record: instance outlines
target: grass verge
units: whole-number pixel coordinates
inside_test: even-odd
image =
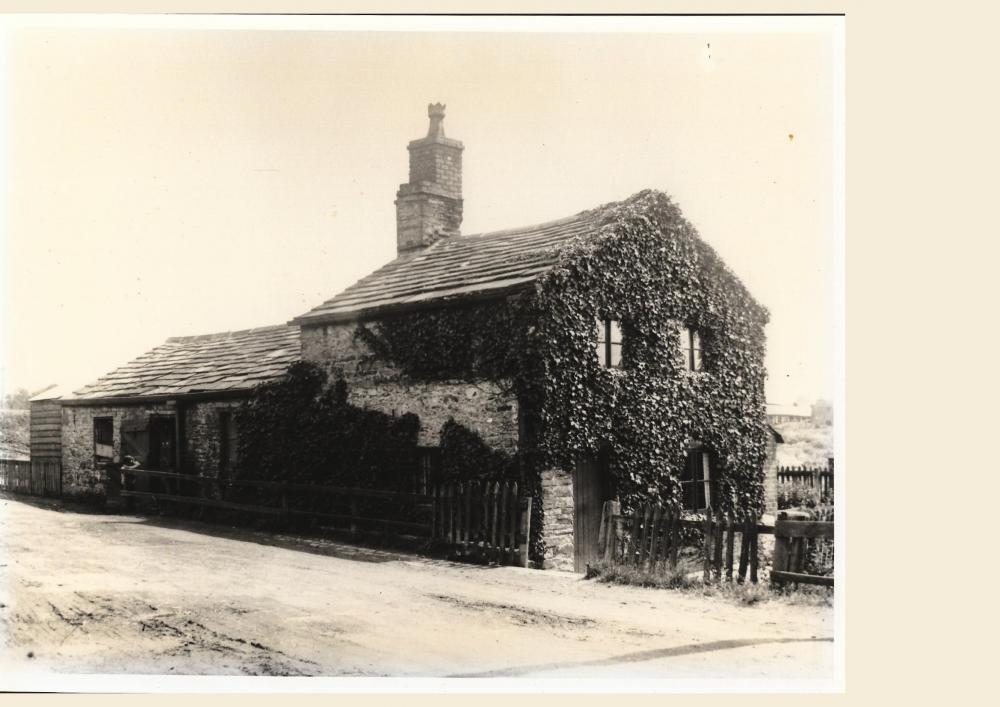
[[[651,588],[676,590],[686,594],[698,595],[723,600],[739,605],[749,606],[770,601],[779,601],[794,605],[832,607],[834,594],[831,588],[809,585],[791,585],[783,587],[773,587],[767,580],[757,584],[730,582],[704,583],[700,569],[680,563],[676,571],[652,572],[634,567],[610,564],[602,562],[587,567],[586,579],[594,579],[603,583]]]

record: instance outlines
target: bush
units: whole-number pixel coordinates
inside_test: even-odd
[[[339,380],[329,387],[324,371],[312,364],[299,362],[292,365],[282,379],[257,386],[238,411],[239,475],[244,478],[409,490],[409,475],[416,467],[419,419],[411,413],[397,417],[351,405],[348,401],[346,382]]]
[[[785,483],[778,485],[777,498],[777,506],[779,510],[794,508],[816,508],[821,506],[833,504],[832,492],[823,493],[820,488],[807,486],[803,484]]]

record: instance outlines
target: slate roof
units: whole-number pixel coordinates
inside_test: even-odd
[[[154,349],[76,392],[72,399],[79,400],[157,396],[173,396],[209,392],[226,392],[246,390],[261,382],[277,378],[286,370],[288,365],[300,358],[299,327],[279,325],[245,330],[197,336],[173,337]]]
[[[463,297],[499,294],[528,286],[555,263],[559,246],[573,238],[594,231],[594,211],[586,211],[568,218],[516,229],[443,239],[417,252],[404,254],[351,286],[333,298],[293,320],[294,325],[330,321],[349,321],[373,312]]]

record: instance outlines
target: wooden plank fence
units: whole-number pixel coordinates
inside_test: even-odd
[[[816,539],[834,541],[834,522],[828,521],[808,520],[808,513],[794,511],[780,511],[774,527],[775,545],[771,576],[772,584],[796,583],[815,584],[834,587],[834,578],[830,576],[811,574],[804,572],[808,558],[807,551],[808,541]]]
[[[676,571],[683,528],[697,528],[703,531],[703,578],[705,582],[734,579],[735,551],[735,535],[740,534],[740,550],[735,578],[740,583],[745,581],[749,572],[750,582],[758,582],[758,534],[772,532],[771,527],[760,525],[754,514],[720,514],[707,510],[704,519],[685,517],[679,509],[653,504],[642,505],[632,514],[622,514],[618,501],[607,501],[604,505],[598,540],[601,555],[605,562],[632,566],[649,572]]]
[[[424,538],[458,558],[477,557],[494,563],[527,565],[531,499],[519,497],[517,484],[504,483],[484,484],[469,483],[439,486],[430,495],[372,489],[292,482],[238,479],[221,480],[209,477],[136,468],[121,470],[121,479],[108,479],[111,496],[150,500],[159,507],[161,502],[185,504],[287,518],[297,517],[339,523],[354,534],[362,528],[379,529],[387,535],[403,531]],[[239,498],[234,489],[261,490],[260,503],[251,503]],[[300,506],[312,505],[320,498],[335,499],[322,510]],[[148,480],[159,480],[160,488],[152,491]],[[373,501],[383,503],[366,512],[364,506]]]
[[[31,465],[30,461],[16,460],[6,460],[0,460],[0,490],[26,494],[32,493],[32,484]]]
[[[0,490],[29,495],[57,497],[61,495],[61,463],[57,460],[0,460]]]
[[[824,494],[832,493],[834,486],[834,470],[833,459],[830,458],[827,467],[811,467],[803,466],[777,467],[777,483],[782,484],[788,484],[806,486],[812,488],[818,488]]]
[[[509,482],[487,483],[473,481],[434,488],[434,512],[431,535],[432,539],[454,548],[458,556],[527,567],[532,501],[530,496],[519,496],[517,483]]]

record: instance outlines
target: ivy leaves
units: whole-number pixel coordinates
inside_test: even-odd
[[[767,434],[764,413],[764,328],[768,315],[664,193],[644,191],[627,200],[591,211],[592,234],[574,239],[558,251],[556,265],[523,294],[474,305],[451,305],[435,310],[403,314],[359,326],[356,333],[375,360],[392,362],[406,375],[422,380],[483,379],[507,381],[519,400],[526,421],[519,447],[533,473],[554,465],[570,469],[580,455],[608,449],[620,499],[628,506],[652,498],[672,505],[681,502],[679,481],[689,444],[696,439],[711,447],[724,465],[716,506],[726,509],[762,507],[762,476]],[[624,371],[602,368],[598,362],[593,321],[600,316],[621,319],[626,337]],[[681,324],[702,330],[707,372],[692,376],[684,369],[676,349]]]

